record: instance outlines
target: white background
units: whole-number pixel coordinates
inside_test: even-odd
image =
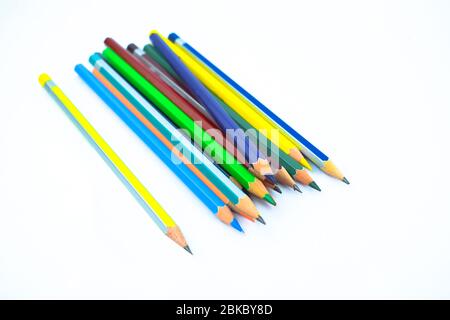
[[[450,74],[450,4],[445,1],[169,1],[1,1],[0,8],[0,298],[256,298],[450,298],[450,202],[449,198]],[[241,221],[247,233],[243,236],[218,222],[204,207],[72,71],[76,63],[85,63],[93,52],[103,50],[103,39],[109,35],[125,46],[131,41],[141,46],[148,42],[147,35],[151,29],[178,33],[329,154],[351,181],[350,187],[319,172],[312,173],[324,191],[320,193],[304,188],[303,196],[285,188],[283,195],[274,195],[279,204],[276,208],[257,202],[268,226]],[[36,81],[40,72],[48,72],[176,220],[181,227],[195,255],[191,256],[164,237],[130,194]]]

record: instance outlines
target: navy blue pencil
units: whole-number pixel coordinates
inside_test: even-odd
[[[258,173],[265,176],[268,180],[274,184],[276,183],[273,173],[268,160],[258,149],[255,145],[233,119],[229,116],[216,99],[192,73],[160,37],[156,34],[151,34],[150,39],[155,47],[160,52],[175,71],[195,98],[199,102],[205,107],[224,133],[229,134],[231,129],[233,136],[233,140],[237,147],[244,155],[246,159]]]

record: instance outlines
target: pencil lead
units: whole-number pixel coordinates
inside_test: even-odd
[[[192,255],[193,255],[193,254],[189,246],[187,244],[184,248],[183,246],[184,249]]]
[[[321,189],[317,184],[315,181],[313,181],[308,185],[311,187],[316,190],[320,192],[321,190]]]
[[[270,194],[266,194],[263,198],[265,200],[269,203],[273,205],[274,206],[276,206],[276,202],[275,201]]]
[[[264,176],[268,182],[269,181],[272,184],[276,184],[277,182],[274,175],[272,174],[267,174],[269,175],[264,175]]]
[[[347,184],[349,185],[351,183],[346,179],[348,178],[343,177],[342,181]]]
[[[302,193],[301,189],[299,188],[297,184],[294,184],[293,187],[294,190],[300,192],[298,193]]]
[[[264,219],[260,216],[259,215],[257,219],[256,217],[256,220],[265,225],[267,224],[265,223]]]
[[[240,232],[244,233],[244,231],[239,223],[235,217],[231,223],[230,222],[230,226],[231,226]]]
[[[273,190],[281,194],[282,194],[282,190],[276,185],[274,185],[273,188]]]
[[[305,159],[307,158],[302,157],[299,162],[300,162],[301,165],[310,171],[312,171],[312,167],[310,163]]]

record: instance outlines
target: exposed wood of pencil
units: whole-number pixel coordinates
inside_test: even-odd
[[[294,188],[294,187],[296,184],[294,180],[289,174],[284,167],[281,167],[277,172],[276,174],[276,178],[281,184],[286,185],[292,188]]]

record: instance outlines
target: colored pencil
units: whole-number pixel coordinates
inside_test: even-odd
[[[116,72],[105,62],[99,54],[93,54],[89,60],[95,68],[94,75],[98,73],[102,82],[135,116],[155,134],[162,143],[174,153],[223,201],[238,213],[257,221],[263,222],[263,220],[250,198],[229,181],[225,175],[215,167],[211,161],[206,157],[182,135],[177,132],[175,127],[165,118]],[[175,144],[181,146],[182,152],[174,147]]]
[[[195,100],[188,92],[178,84],[176,80],[153,59],[135,45],[131,43],[126,49],[129,51],[142,61],[148,69],[162,80],[181,96],[189,103],[179,103],[178,106],[190,117],[195,121],[202,123],[202,127],[209,133],[218,130],[218,127],[214,120],[210,118],[209,114],[202,105]],[[226,136],[223,133],[221,138],[216,137],[216,141],[220,143],[223,147],[248,168],[249,166],[242,154],[236,149],[234,144],[225,142],[227,142]],[[275,170],[275,175],[278,181],[293,188],[293,189],[301,192],[295,182],[286,170],[278,165],[278,170]],[[258,178],[265,179],[265,176],[257,175]],[[218,101],[222,106],[223,102],[218,98]],[[275,189],[275,185],[271,184],[272,185]]]
[[[223,109],[216,99],[180,60],[177,56],[157,34],[153,34],[149,37],[157,50],[162,54],[185,84],[196,99],[199,102],[204,106],[222,130],[227,136],[231,135],[236,146],[244,155],[255,171],[261,175],[265,176],[272,183],[276,182],[271,168],[269,162],[264,155],[260,153],[256,145],[249,139],[235,122]]]
[[[280,148],[296,160],[301,162],[303,166],[310,168],[310,166],[297,147],[281,132],[262,117],[251,109],[249,102],[245,100],[238,94],[222,82],[207,69],[188,54],[181,48],[168,40],[155,31],[151,31],[150,36],[157,33],[161,38],[177,55],[194,74],[197,78],[229,106],[250,122],[253,127],[257,129]]]
[[[129,110],[90,72],[84,66],[79,64],[75,67],[75,71],[86,83],[127,125],[139,137],[185,184],[208,208],[212,213],[224,223],[230,225],[239,231],[243,231],[241,227],[227,206],[199,179],[186,167],[184,163],[175,163],[171,158],[171,150],[165,147],[130,110]]]
[[[39,78],[40,83],[58,103],[62,109],[87,140],[91,144],[133,195],[162,232],[187,251],[192,254],[192,253],[180,229],[164,209],[108,144],[95,129],[64,93],[53,81],[47,74],[41,74]]]
[[[246,190],[248,190],[253,194],[275,205],[275,202],[261,182],[257,179],[241,164],[230,154],[224,149],[207,133],[200,127],[181,110],[168,98],[157,89],[166,86],[169,90],[173,90],[159,79],[147,73],[143,64],[132,55],[112,40],[108,39],[104,42],[112,46],[129,60],[127,61],[121,58],[112,48],[108,48],[103,51],[103,57],[111,66],[129,82],[173,122],[178,126],[187,130],[194,140],[199,143],[204,151],[209,155],[240,182]]]
[[[321,169],[328,174],[341,180],[348,184],[348,181],[332,162],[327,155],[326,155],[294,129],[262,103],[232,79],[225,73],[175,33],[171,33],[168,38],[174,43],[182,47],[194,57],[196,58],[219,77],[235,90],[253,104],[253,109],[270,121],[287,135],[307,157]]]

